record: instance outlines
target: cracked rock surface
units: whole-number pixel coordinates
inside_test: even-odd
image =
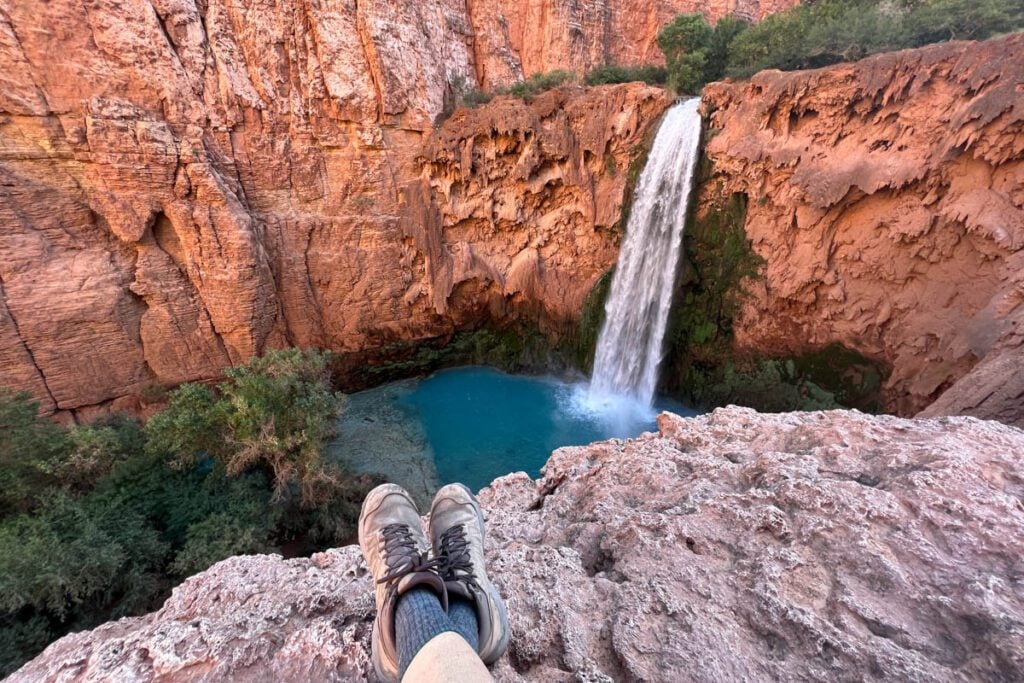
[[[1024,431],[968,417],[909,420],[842,411],[769,415],[728,407],[698,418],[659,417],[659,433],[555,451],[537,482],[519,473],[503,477],[479,495],[487,516],[489,573],[507,600],[513,633],[510,649],[492,671],[502,681],[637,680],[906,680],[911,681],[1020,680],[1024,675],[1024,487]],[[270,556],[232,557],[183,583],[160,611],[63,638],[11,677],[16,683],[41,680],[343,680],[367,675],[373,606],[369,580],[357,547],[347,547],[292,561]]]

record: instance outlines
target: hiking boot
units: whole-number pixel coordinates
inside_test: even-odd
[[[359,543],[374,580],[377,614],[372,635],[372,659],[377,674],[383,681],[398,681],[399,663],[395,632],[395,617],[398,598],[414,587],[427,586],[438,594],[443,608],[447,611],[447,596],[445,584],[436,571],[437,560],[428,560],[429,544],[423,532],[420,516],[409,494],[399,486],[392,484],[382,484],[371,491],[364,501],[359,520]]]
[[[443,487],[435,496],[429,519],[429,531],[439,572],[444,580],[448,594],[463,597],[475,606],[479,628],[479,656],[487,665],[495,662],[506,650],[510,637],[506,608],[497,590],[489,580],[485,570],[484,557],[484,520],[479,504],[469,489],[461,484],[451,484]]]

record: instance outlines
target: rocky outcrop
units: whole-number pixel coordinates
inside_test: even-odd
[[[520,317],[554,332],[574,320],[590,284],[613,263],[626,170],[646,131],[669,102],[664,92],[640,85],[549,93],[530,104],[500,99],[478,112],[459,112],[435,132],[433,125],[457,76],[473,78],[481,53],[465,4],[373,2],[200,3],[137,0],[117,6],[61,2],[0,2],[0,354],[4,369],[0,384],[30,391],[49,410],[69,411],[86,418],[97,407],[138,410],[140,396],[158,395],[160,386],[216,377],[223,368],[276,345],[316,346],[345,353],[448,336],[461,328]],[[546,32],[572,31],[552,16]],[[493,16],[495,8],[475,7],[476,17]]]
[[[947,43],[916,50],[879,55],[857,63],[806,72],[763,72],[747,83],[710,85],[704,94],[714,136],[706,149],[715,171],[703,197],[705,208],[736,192],[749,198],[745,227],[754,249],[765,261],[762,280],[747,285],[751,295],[735,324],[737,349],[767,355],[787,355],[837,342],[887,365],[893,370],[885,387],[888,409],[907,415],[927,408],[926,415],[966,413],[1024,425],[1024,115],[1020,94],[1024,84],[1024,36],[1017,35],[981,43]]]
[[[1019,561],[1024,530],[1024,431],[967,417],[911,420],[840,411],[767,415],[732,407],[693,420],[662,414],[658,434],[555,451],[536,483],[520,473],[501,478],[480,495],[487,516],[489,571],[508,604],[513,633],[509,652],[493,669],[498,680],[902,680],[913,681],[1018,680],[1024,675],[1024,594]],[[351,546],[300,559],[260,556],[231,558],[184,582],[159,612],[64,637],[14,675],[11,682],[47,680],[349,680],[369,673],[369,640],[374,610],[370,582],[357,547]]]

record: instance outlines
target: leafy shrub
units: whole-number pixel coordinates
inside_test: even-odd
[[[530,99],[546,91],[576,80],[576,76],[573,72],[565,70],[554,70],[547,72],[538,73],[522,81],[517,82],[507,89],[507,94],[526,100]]]
[[[668,76],[666,68],[653,65],[632,66],[604,65],[595,68],[586,74],[584,83],[591,86],[609,84],[615,84],[633,82],[644,82],[650,85],[665,85]]]
[[[488,103],[493,99],[493,95],[480,89],[474,88],[465,92],[461,97],[461,104],[466,107],[473,108]]]
[[[762,69],[775,68],[786,70],[820,67],[840,62],[855,60],[877,52],[915,47],[951,39],[982,39],[1024,27],[1024,2],[1005,3],[1001,0],[818,0],[769,17],[736,38],[729,52],[728,75],[746,77]]]
[[[291,349],[273,352],[225,372],[226,378],[217,388],[189,383],[171,392],[169,408],[153,417],[144,429],[131,418],[113,416],[86,426],[62,427],[38,415],[39,406],[26,395],[0,389],[0,676],[8,674],[52,640],[70,630],[88,628],[107,620],[155,608],[177,581],[231,555],[272,551],[309,552],[352,540],[361,501],[375,479],[349,476],[324,458],[324,447],[344,398],[331,390],[328,375],[329,354]]]
[[[0,388],[0,492],[0,516],[34,509],[45,496],[45,492],[58,484],[54,471],[69,445],[67,432],[51,421],[40,418],[38,414],[39,406],[26,392],[17,393],[5,388]]]
[[[0,574],[4,579],[0,584],[0,610],[13,614],[28,608],[62,619],[76,613],[81,603],[92,603],[93,608],[109,608],[116,602],[124,613],[147,607],[150,592],[146,588],[157,583],[159,578],[153,574],[161,567],[167,548],[157,533],[137,511],[123,505],[104,505],[91,498],[80,500],[58,493],[35,515],[21,515],[5,520],[0,527]]]

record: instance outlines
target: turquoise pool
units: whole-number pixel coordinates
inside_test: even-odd
[[[418,499],[428,499],[439,484],[460,481],[477,490],[509,472],[524,471],[535,478],[553,450],[559,447],[584,444],[615,437],[631,437],[655,428],[656,413],[665,408],[681,414],[696,414],[678,404],[663,401],[651,409],[625,401],[591,402],[585,384],[544,377],[510,375],[488,367],[465,367],[442,371],[427,378],[400,382],[351,395],[347,409],[339,422],[339,434],[330,451],[355,471],[377,472],[413,491]]]

